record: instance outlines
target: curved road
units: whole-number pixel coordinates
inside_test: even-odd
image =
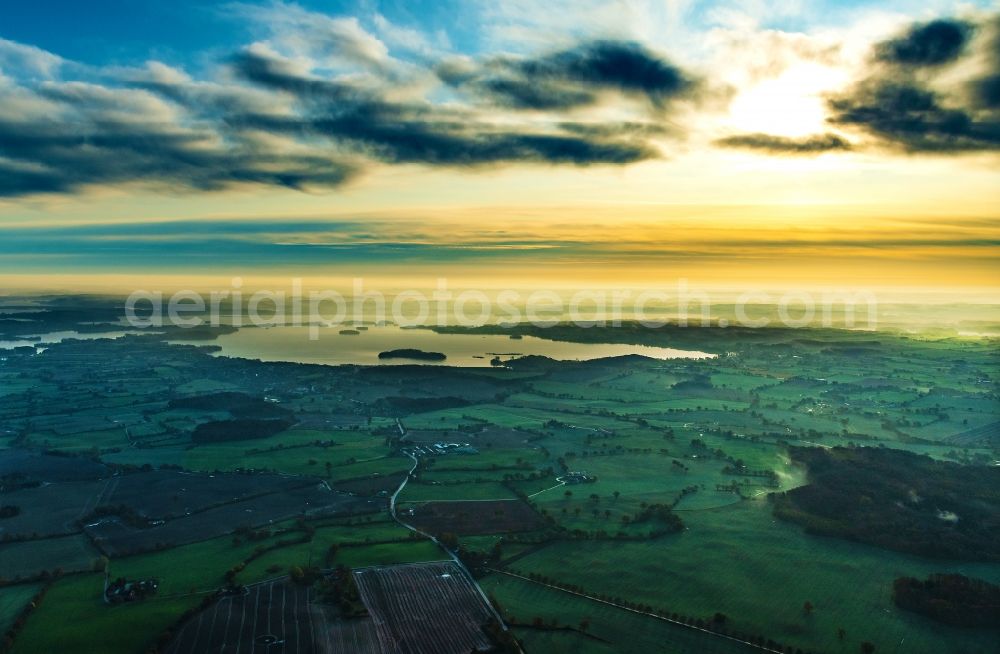
[[[390,498],[389,508],[392,518],[399,524],[412,532],[416,533],[430,540],[445,552],[449,557],[464,573],[478,592],[487,607],[503,630],[507,631],[508,627],[479,584],[457,555],[439,541],[436,537],[413,526],[401,519],[397,514],[396,503],[397,498],[404,489],[411,476],[415,471],[419,463],[418,458],[408,453],[409,458],[413,459],[413,464],[401,483]]]

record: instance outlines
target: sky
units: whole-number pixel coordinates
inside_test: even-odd
[[[997,3],[893,0],[886,2],[645,1],[223,2],[37,1],[6,6],[0,26],[0,289],[128,286],[140,279],[250,278],[447,277],[480,282],[653,284],[680,276],[710,283],[828,284],[966,289],[1000,289],[1000,7]]]

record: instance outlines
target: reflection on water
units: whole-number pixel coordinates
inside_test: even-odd
[[[220,336],[216,341],[199,341],[194,344],[221,346],[221,356],[277,361],[324,364],[381,364],[386,365],[412,363],[431,364],[435,362],[399,359],[379,360],[379,352],[400,349],[412,349],[444,353],[447,359],[437,365],[472,367],[490,366],[495,356],[505,361],[518,356],[540,355],[559,360],[585,360],[634,354],[660,359],[685,358],[704,358],[714,356],[706,353],[638,345],[575,343],[548,340],[529,336],[516,340],[502,335],[442,334],[422,329],[404,329],[388,326],[372,326],[356,334],[341,334],[338,328],[320,329],[319,340],[309,340],[309,327],[242,328],[237,332]]]
[[[83,333],[72,330],[65,330],[45,333],[23,339],[7,340],[0,340],[0,349],[12,349],[18,347],[28,347],[52,344],[70,339],[85,340],[90,340],[107,338],[116,339],[133,332],[119,331],[105,332]]]

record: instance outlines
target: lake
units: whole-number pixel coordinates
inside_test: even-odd
[[[308,327],[279,326],[270,328],[244,327],[234,333],[221,335],[214,341],[191,341],[173,340],[169,342],[221,346],[220,356],[316,364],[396,365],[410,363],[467,367],[489,367],[491,359],[497,356],[502,360],[529,355],[539,355],[559,360],[587,360],[628,355],[639,355],[659,359],[692,358],[710,358],[712,354],[668,348],[621,344],[572,343],[527,336],[517,340],[504,335],[443,334],[426,329],[404,329],[393,326],[371,326],[355,335],[339,334],[344,327],[320,328],[318,340],[310,340]],[[378,353],[397,349],[415,349],[446,354],[447,359],[441,362],[416,361],[403,359],[379,360]]]
[[[138,332],[130,331],[96,332],[83,333],[72,330],[66,330],[37,334],[37,340],[20,339],[8,340],[0,340],[0,350],[21,347],[34,347],[44,350],[44,346],[71,339],[82,340],[90,340],[108,338],[119,338],[128,334]]]

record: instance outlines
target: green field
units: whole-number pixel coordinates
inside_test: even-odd
[[[92,573],[59,580],[51,587],[44,600],[28,621],[23,631],[19,634],[12,651],[18,653],[66,651],[70,647],[74,652],[101,654],[108,652],[142,652],[187,609],[196,606],[200,600],[199,596],[162,597],[136,604],[109,607],[102,602],[103,574]]]
[[[29,578],[44,572],[53,573],[58,567],[64,572],[90,570],[100,554],[90,543],[89,539],[79,535],[39,540],[0,544],[0,576],[6,579]]]
[[[596,602],[526,581],[497,574],[482,579],[482,587],[501,607],[507,620],[515,620],[514,633],[523,641],[526,652],[542,652],[556,654],[595,654],[627,651],[678,654],[701,652],[708,654],[739,654],[757,651],[752,648],[688,629],[653,618]],[[548,631],[516,625],[531,625],[538,619],[547,627],[574,627],[573,631]],[[590,622],[585,632],[579,629],[584,619]]]
[[[37,593],[42,589],[43,585],[39,584],[24,584],[0,588],[0,633],[4,633]]]
[[[881,651],[891,651],[904,638],[913,653],[993,652],[995,634],[947,628],[896,609],[890,600],[892,582],[899,575],[923,577],[934,571],[952,571],[1000,582],[1000,567],[994,564],[959,564],[928,561],[841,541],[804,535],[798,528],[774,520],[765,501],[753,501],[715,510],[684,513],[687,529],[684,533],[642,543],[569,542],[553,544],[512,564],[511,570],[521,573],[539,573],[592,591],[665,608],[672,612],[708,618],[718,611],[727,615],[734,628],[814,651],[855,651],[859,642],[869,640]],[[836,635],[839,628],[846,629],[848,644],[842,644]],[[808,616],[802,609],[807,600],[816,607]]]
[[[236,545],[227,537],[162,552],[116,560],[109,567],[111,575],[135,579],[155,578],[161,583],[157,596],[132,604],[109,606],[101,601],[104,575],[93,573],[64,578],[55,582],[17,640],[14,652],[59,652],[68,643],[75,643],[73,651],[101,653],[141,653],[161,633],[172,626],[184,611],[198,605],[204,597],[223,585],[225,571],[246,558],[257,546],[274,544],[279,538]],[[370,530],[371,538],[398,536],[403,529],[382,523],[367,527],[320,528],[316,541],[305,546],[290,546],[273,551],[257,559],[239,575],[238,582],[249,583],[286,574],[291,566],[304,566],[321,561],[321,553],[333,542]],[[427,541],[343,547],[334,563],[355,567],[436,560],[445,557],[440,549]],[[272,565],[280,566],[277,572],[266,571]]]

